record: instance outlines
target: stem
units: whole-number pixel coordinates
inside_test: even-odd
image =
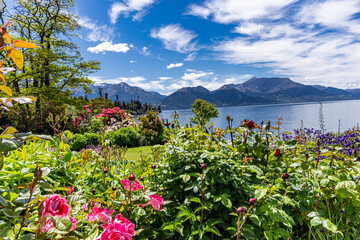
[[[203,205],[204,199],[203,184],[203,180],[204,170],[203,168],[201,179],[201,190],[202,194],[201,207],[201,215],[200,224],[202,223],[203,219],[204,208]]]
[[[129,198],[130,210],[132,213],[132,198],[131,200],[132,192],[132,182],[134,181],[130,181],[130,185]]]
[[[244,232],[243,231],[243,228],[245,223],[247,219],[248,214],[253,207],[254,206],[250,206],[250,207],[247,212],[245,216],[244,220],[241,225],[241,229],[240,233]]]
[[[239,226],[241,215],[242,214],[239,214],[237,222],[237,240],[239,239],[239,235],[240,231],[238,230],[240,230]]]

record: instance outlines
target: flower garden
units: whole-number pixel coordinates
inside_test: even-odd
[[[95,240],[166,239],[323,239],[360,239],[360,139],[360,129],[351,129],[342,133],[328,133],[301,128],[291,133],[280,133],[281,121],[272,126],[270,122],[257,124],[248,119],[236,124],[230,116],[226,117],[229,126],[225,129],[214,128],[208,121],[218,115],[216,108],[203,100],[196,100],[193,105],[194,118],[184,128],[179,125],[177,112],[173,114],[173,129],[165,129],[156,112],[149,111],[135,122],[132,116],[100,99],[84,106],[68,118],[61,113],[61,106],[55,111],[45,110],[46,114],[20,115],[28,120],[22,124],[33,127],[37,130],[52,130],[52,136],[20,133],[13,126],[6,126],[0,136],[0,239],[80,239]],[[23,54],[16,48],[38,48],[33,44],[22,41],[12,41],[6,31],[8,24],[1,29],[2,48],[20,70],[23,66]],[[37,99],[33,97],[14,97],[10,88],[2,84],[0,90],[9,96],[1,99],[2,110],[11,110],[15,104],[33,104]],[[132,161],[125,157],[127,147],[152,145],[152,155]],[[54,109],[53,103],[45,101],[47,109]]]

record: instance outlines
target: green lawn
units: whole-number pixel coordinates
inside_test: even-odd
[[[131,160],[135,161],[140,159],[140,155],[146,156],[150,156],[152,152],[151,148],[153,147],[151,146],[141,146],[143,147],[129,148],[128,148],[125,155],[125,159]]]

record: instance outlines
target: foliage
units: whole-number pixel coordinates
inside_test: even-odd
[[[74,134],[70,140],[69,144],[72,151],[79,151],[87,147],[88,146],[96,146],[100,144],[100,138],[98,134],[94,133],[87,133],[83,134]]]
[[[117,145],[118,146],[135,147],[140,146],[140,134],[136,128],[132,127],[123,127],[118,130],[114,131],[107,132],[104,138],[110,140],[111,144]]]
[[[138,120],[139,122],[140,132],[146,142],[147,145],[162,144],[166,141],[166,130],[161,120],[160,120],[157,112],[149,111],[143,116],[139,116]]]
[[[214,118],[218,117],[218,112],[217,108],[213,105],[204,100],[200,99],[196,99],[192,105],[192,107],[191,109],[195,116],[194,118],[191,118],[191,121],[204,127],[207,122],[212,118]]]
[[[71,11],[74,4],[74,0],[48,0],[40,1],[16,0],[14,10],[11,16],[12,20],[12,30],[17,34],[20,39],[30,41],[41,47],[31,51],[24,51],[26,59],[24,64],[24,68],[16,72],[13,72],[10,78],[14,88],[17,93],[26,94],[30,93],[35,94],[39,98],[36,105],[39,110],[44,97],[66,105],[71,94],[76,90],[80,88],[87,89],[91,81],[87,76],[99,68],[99,62],[95,61],[85,61],[81,56],[77,46],[70,40],[76,30],[81,27]]]

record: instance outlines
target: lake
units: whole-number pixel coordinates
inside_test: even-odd
[[[226,116],[229,115],[234,119],[233,126],[239,126],[240,122],[245,119],[253,120],[255,123],[259,124],[262,119],[265,123],[270,120],[273,127],[277,119],[281,117],[283,120],[283,124],[280,131],[291,131],[300,128],[302,119],[304,128],[311,128],[320,129],[319,113],[320,111],[320,105],[317,101],[316,103],[305,103],[287,104],[265,105],[245,106],[225,107],[218,107],[219,117],[209,121],[214,122],[214,127],[218,127],[225,129],[227,125]],[[360,119],[360,100],[348,100],[346,101],[340,101],[322,102],[322,108],[326,130],[336,132],[339,130],[339,119],[340,121],[340,130],[343,131],[353,127],[359,127]],[[179,115],[179,121],[182,126],[190,122],[190,117],[193,117],[193,112],[189,109],[182,109],[177,111]],[[168,119],[170,123],[172,120],[170,116],[173,110],[164,110],[160,115],[160,119]]]

